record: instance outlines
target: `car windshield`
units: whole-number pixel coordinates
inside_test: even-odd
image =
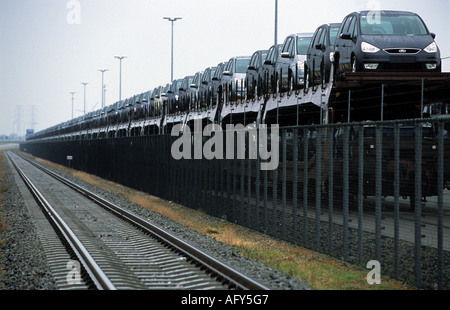
[[[428,33],[427,29],[422,20],[416,15],[389,15],[379,14],[379,19],[376,13],[374,17],[366,16],[361,16],[361,28],[362,34],[369,35],[427,35]]]
[[[312,39],[312,37],[298,37],[297,40],[297,54],[300,55],[306,55],[310,44]]]
[[[237,59],[236,64],[236,73],[246,73],[248,65],[249,65],[250,59]]]

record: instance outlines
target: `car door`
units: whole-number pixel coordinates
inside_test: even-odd
[[[338,68],[339,72],[344,72],[345,70],[346,65],[349,61],[349,56],[345,55],[347,54],[348,47],[347,49],[349,39],[345,38],[345,36],[349,34],[348,30],[351,22],[353,18],[353,15],[348,15],[344,20],[339,31],[338,38],[337,36],[335,47],[336,53],[338,56]]]
[[[285,89],[285,88],[288,83],[288,70],[291,59],[291,54],[294,43],[294,38],[290,35],[285,41],[281,50],[281,54],[279,55],[278,60],[279,61],[277,73],[278,73],[278,80],[279,86]]]
[[[322,29],[323,28],[318,28],[315,33],[311,41],[310,47],[309,47],[307,55],[307,70],[308,76],[309,74],[309,79],[312,77],[313,71],[313,65],[316,51],[315,46],[317,41],[320,36]],[[309,80],[306,82],[310,83],[310,81]],[[308,77],[305,76],[305,79],[308,78]]]
[[[347,23],[348,27],[344,30],[344,34],[349,34],[350,38],[342,41],[344,42],[343,49],[343,55],[341,55],[341,66],[343,67],[343,71],[345,72],[347,71],[351,71],[352,52],[355,46],[356,39],[355,35],[356,23],[357,18],[353,15],[349,17],[349,22]]]
[[[251,58],[247,72],[246,80],[247,89],[247,93],[250,98],[253,98],[255,83],[256,77],[259,67],[259,53],[255,52]]]
[[[315,82],[321,75],[321,66],[323,59],[323,50],[325,42],[326,32],[325,28],[321,27],[319,34],[318,32],[318,37],[314,44],[313,48],[314,52],[313,61],[313,75]]]

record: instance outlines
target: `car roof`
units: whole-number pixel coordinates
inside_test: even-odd
[[[295,33],[288,36],[306,37],[311,37],[315,34],[313,33]]]
[[[318,28],[326,26],[331,27],[338,27],[343,23],[326,23],[328,24],[324,24],[319,27]]]
[[[362,10],[364,11],[359,11],[351,13],[351,14],[355,14],[366,15],[372,12],[375,12],[380,13],[383,15],[416,15],[418,14],[409,11],[405,11],[387,10]]]

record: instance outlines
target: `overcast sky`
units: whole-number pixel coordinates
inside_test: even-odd
[[[163,16],[182,16],[182,20],[175,22],[174,78],[181,78],[239,55],[250,55],[256,50],[269,48],[274,42],[274,18],[275,0],[77,0],[0,0],[0,134],[18,133],[17,121],[20,114],[21,136],[30,127],[34,105],[35,129],[38,131],[71,119],[72,109],[70,92],[75,92],[75,117],[81,115],[84,108],[83,82],[88,82],[86,89],[86,110],[91,111],[101,108],[101,74],[97,69],[110,69],[105,73],[106,95],[106,106],[119,100],[119,60],[115,59],[114,55],[127,55],[122,64],[122,99],[150,90],[160,85],[170,82],[170,43],[171,25]],[[450,56],[450,0],[369,0],[344,0],[340,1],[320,0],[309,1],[299,0],[278,0],[278,43],[282,42],[287,35],[298,32],[314,32],[317,27],[324,23],[339,22],[349,13],[376,5],[383,9],[409,10],[418,13],[425,21],[429,29],[437,34],[437,42],[444,58]],[[450,59],[443,62],[443,71],[450,71]],[[80,8],[78,12],[72,3],[79,3]]]

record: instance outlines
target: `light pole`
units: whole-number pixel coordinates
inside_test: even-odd
[[[70,92],[72,96],[72,120],[74,117],[74,94],[76,94],[76,92]]]
[[[274,42],[275,46],[277,45],[277,41],[278,25],[278,0],[275,0],[275,27]]]
[[[102,93],[102,107],[103,109],[105,105],[104,90],[104,73],[109,70],[107,69],[98,69],[98,71],[102,73],[102,85],[101,89]]]
[[[85,82],[80,83],[83,85],[84,85],[84,116],[86,113],[86,85],[89,83]]]
[[[116,58],[120,60],[120,70],[119,87],[119,102],[121,102],[121,96],[122,80],[122,60],[125,58],[127,58],[127,56],[113,56]]]
[[[174,79],[173,78],[173,61],[174,47],[173,49],[174,44],[173,43],[174,33],[173,28],[174,30],[174,22],[178,20],[182,19],[182,17],[172,17],[174,18],[168,17],[163,17],[163,19],[166,19],[170,21],[171,23],[171,83]]]

